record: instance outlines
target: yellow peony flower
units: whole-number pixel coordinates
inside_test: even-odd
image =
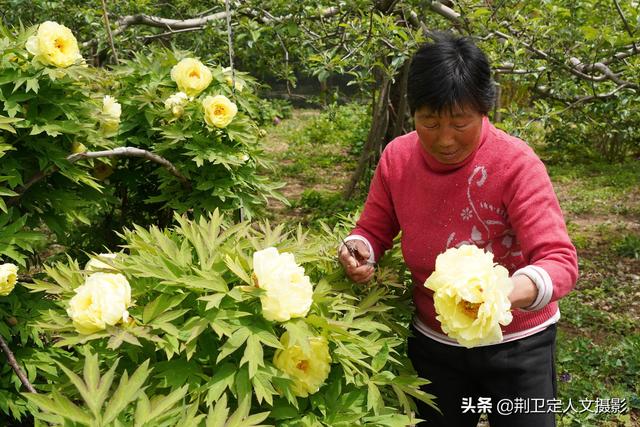
[[[178,117],[182,115],[184,111],[184,105],[188,102],[189,98],[184,92],[178,92],[173,94],[166,99],[164,103],[165,108],[171,110],[173,115],[176,117]]]
[[[195,97],[208,87],[212,80],[212,73],[203,63],[196,59],[192,58],[185,58],[173,67],[171,71],[171,77],[173,81],[175,81],[180,91],[185,92],[188,96]]]
[[[82,59],[79,50],[77,41],[70,29],[63,25],[51,21],[47,21],[39,25],[36,36],[30,36],[26,43],[26,49],[45,65],[52,65],[58,67],[67,67]]]
[[[84,270],[89,271],[111,270],[114,271],[115,269],[111,266],[102,260],[114,260],[117,256],[117,254],[111,253],[102,253],[94,257],[89,260],[85,266]]]
[[[288,332],[285,332],[280,341],[284,348],[276,350],[273,361],[274,366],[286,373],[294,380],[293,390],[294,394],[301,397],[306,397],[317,392],[324,383],[329,375],[331,359],[328,344],[324,337],[313,337],[309,338],[310,354],[305,355],[301,347],[298,345],[291,346]]]
[[[97,272],[90,275],[86,280],[84,284],[75,290],[76,295],[70,300],[67,312],[78,332],[82,334],[91,334],[105,329],[107,325],[114,325],[122,321],[124,322],[128,320],[129,315],[127,310],[131,304],[131,288],[126,278],[121,274]]]
[[[204,109],[205,122],[210,126],[221,128],[226,127],[233,119],[237,113],[237,107],[235,103],[231,102],[228,98],[223,95],[217,95],[215,96],[207,96],[202,102]]]
[[[309,277],[305,275],[304,269],[296,264],[294,256],[289,253],[279,254],[277,249],[272,247],[255,252],[253,256],[253,278],[257,287],[265,290],[266,294],[260,297],[263,315],[268,320],[282,322],[298,317],[305,317],[311,307],[313,292]]]
[[[119,128],[121,112],[121,105],[116,100],[116,99],[106,94],[103,99],[103,106],[101,112],[101,129],[104,134],[109,136],[115,134]]]
[[[474,346],[492,344],[501,342],[503,338],[500,325],[507,326],[512,320],[511,307],[508,296],[513,288],[507,269],[493,262],[493,254],[482,250],[473,245],[464,245],[458,248],[451,248],[437,257],[435,270],[425,282],[425,286],[434,291],[434,306],[443,331],[462,345],[469,348]]]
[[[13,264],[9,263],[4,264],[0,265],[0,296],[6,296],[10,294],[13,290],[17,281],[17,277],[18,267]]]

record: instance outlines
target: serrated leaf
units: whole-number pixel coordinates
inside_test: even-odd
[[[207,386],[208,390],[206,400],[208,404],[217,401],[222,396],[226,389],[231,387],[234,383],[237,369],[234,364],[226,363],[216,369],[211,380]]]
[[[225,255],[225,263],[230,270],[237,276],[249,285],[252,285],[251,279],[244,269],[241,265],[237,257],[232,259],[229,255]]]
[[[87,414],[79,407],[72,402],[67,398],[56,391],[53,391],[51,395],[53,399],[56,403],[57,407],[62,409],[63,413],[59,414],[70,420],[87,425],[92,423],[93,418]]]
[[[240,366],[245,365],[243,364],[248,363],[249,367],[249,378],[253,378],[257,371],[259,366],[264,366],[263,353],[262,344],[261,346],[260,340],[256,335],[252,335],[247,339],[247,343],[244,354],[240,362]]]
[[[220,349],[220,352],[215,362],[218,363],[230,354],[236,351],[239,347],[243,345],[248,338],[250,334],[249,330],[245,328],[238,328],[231,336],[223,345]]]
[[[371,366],[373,371],[377,373],[384,367],[387,362],[389,355],[389,348],[386,342],[385,342],[381,350],[377,352],[372,361]]]
[[[149,360],[146,360],[134,373],[129,380],[126,373],[121,377],[118,387],[109,402],[105,410],[103,418],[104,423],[109,423],[116,419],[122,410],[124,410],[128,404],[134,400],[141,389],[150,372],[148,368]]]
[[[227,419],[229,413],[229,409],[227,405],[227,397],[224,393],[221,398],[217,400],[215,406],[209,412],[206,422],[206,427],[225,427]]]
[[[175,390],[168,395],[158,399],[154,399],[151,403],[151,412],[150,410],[148,421],[151,421],[159,417],[170,410],[173,406],[185,396],[190,385],[186,384],[180,388]]]

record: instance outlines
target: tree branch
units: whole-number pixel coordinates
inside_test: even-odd
[[[185,190],[191,191],[192,187],[188,179],[181,174],[173,164],[166,159],[160,156],[145,150],[133,147],[119,147],[111,150],[77,153],[70,155],[66,158],[70,163],[74,163],[83,158],[118,157],[141,157],[153,162],[160,164],[179,180]],[[60,170],[59,166],[54,166],[45,171],[39,171],[26,181],[27,182],[16,190],[18,194],[7,201],[7,206],[13,206],[17,204],[21,196],[34,184]]]
[[[620,16],[622,20],[626,30],[630,37],[633,38],[633,32],[630,27],[628,22],[619,4],[618,0],[613,0],[616,7],[617,11]],[[638,50],[636,45],[635,42],[632,42],[634,50]]]
[[[553,94],[547,89],[543,87],[537,86],[533,88],[535,92],[542,96],[547,97],[569,105],[558,114],[582,104],[593,101],[606,99],[614,97],[616,93],[622,90],[633,90],[635,89],[627,85],[621,85],[609,92],[591,95],[581,96],[576,96],[572,98],[562,98]]]
[[[106,4],[106,0],[102,0],[102,6],[103,16],[108,37],[110,45],[116,64],[120,63],[119,62],[117,52],[114,44],[112,32],[110,26]]]
[[[28,379],[26,375],[19,365],[14,355],[1,335],[0,336],[0,347],[6,355],[8,363],[12,368],[22,383],[29,392],[34,393],[38,393]]]
[[[117,22],[118,28],[121,31],[130,26],[137,25],[144,25],[154,27],[165,28],[171,30],[175,30],[205,26],[208,22],[218,20],[226,19],[228,13],[227,12],[220,12],[196,18],[181,20],[152,16],[144,14],[130,15],[121,17]]]
[[[74,163],[82,158],[118,157],[140,157],[159,164],[166,169],[180,181],[185,189],[191,190],[191,185],[188,179],[181,174],[173,164],[166,159],[149,151],[133,147],[119,147],[112,150],[108,150],[92,152],[85,152],[73,154],[67,157],[67,159],[70,163]]]
[[[460,14],[456,12],[452,9],[440,2],[441,1],[433,0],[429,3],[430,8],[435,12],[456,24],[460,24]]]
[[[156,34],[145,36],[139,36],[138,38],[142,39],[145,41],[151,40],[168,36],[171,36],[175,34],[194,31],[202,30],[204,27],[195,27],[191,28],[187,28],[179,30],[173,30],[158,34]]]

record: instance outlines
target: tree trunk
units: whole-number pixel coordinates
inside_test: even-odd
[[[385,135],[385,142],[384,147],[389,142],[399,136],[408,132],[408,104],[406,95],[410,62],[411,61],[407,60],[396,76],[395,81],[391,87],[390,94],[390,105],[391,113],[389,123]]]
[[[378,96],[372,110],[372,121],[368,136],[358,161],[357,167],[343,192],[343,197],[347,200],[353,196],[357,185],[361,180],[369,164],[372,157],[381,149],[387,129],[389,120],[388,110],[390,87],[390,77],[381,73]]]
[[[493,111],[493,116],[492,120],[494,123],[498,123],[502,121],[501,114],[501,108],[502,104],[501,100],[502,96],[502,86],[500,85],[498,76],[496,74],[495,78],[496,86],[496,96],[495,103]]]

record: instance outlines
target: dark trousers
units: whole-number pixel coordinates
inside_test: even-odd
[[[555,324],[534,335],[506,343],[469,349],[440,343],[425,336],[412,327],[413,336],[408,340],[408,354],[418,374],[431,382],[421,389],[436,396],[436,402],[442,414],[422,402],[417,401],[419,418],[426,420],[422,425],[433,427],[476,427],[481,413],[487,413],[491,427],[555,427],[555,413],[540,408],[540,404],[556,398],[557,392],[555,365],[554,361],[556,329]],[[490,405],[488,409],[486,404],[490,398]]]

